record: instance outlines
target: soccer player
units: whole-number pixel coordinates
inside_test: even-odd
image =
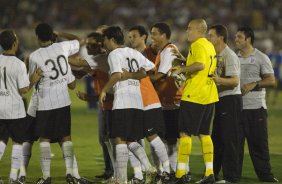
[[[260,181],[267,182],[278,182],[271,171],[271,169],[268,143],[267,120],[267,108],[265,98],[265,88],[273,87],[275,84],[274,72],[269,58],[264,53],[253,47],[253,45],[255,38],[253,30],[248,27],[240,27],[237,31],[235,38],[236,47],[240,50],[238,54],[240,60],[241,68],[240,82],[241,84],[241,90],[243,97],[243,110],[241,119],[241,123],[243,128],[243,133],[239,152],[240,154],[240,160],[239,162],[240,170],[242,170],[242,166],[244,154],[244,147],[245,139],[247,139],[250,154],[256,173]]]
[[[186,164],[188,158],[191,153],[192,143],[192,136],[199,136],[202,146],[202,152],[206,168],[204,176],[198,183],[206,184],[207,183],[214,183],[213,162],[213,144],[210,136],[209,131],[214,105],[214,103],[218,101],[218,94],[215,82],[214,81],[211,75],[215,72],[216,66],[216,53],[213,45],[205,37],[207,30],[207,25],[204,19],[194,19],[189,22],[187,29],[187,34],[188,40],[191,44],[190,50],[187,59],[186,66],[177,66],[172,69],[172,74],[177,74],[182,73],[186,74],[187,78],[181,100],[179,118],[179,124],[180,138],[178,152],[178,160],[176,176],[177,180],[176,184],[185,183]]]
[[[22,160],[22,145],[24,137],[22,129],[24,128],[25,122],[26,113],[23,101],[22,96],[29,91],[36,82],[40,80],[41,76],[41,72],[40,69],[35,70],[30,76],[30,82],[28,77],[26,68],[23,62],[15,56],[19,43],[18,39],[14,31],[10,30],[4,30],[0,35],[0,43],[4,51],[0,56],[0,138],[1,142],[0,147],[0,160],[4,152],[7,141],[9,136],[13,139],[13,145],[11,158],[11,162],[10,183],[19,183],[16,181],[18,178],[18,171],[20,167]]]
[[[239,126],[242,107],[242,100],[240,86],[240,64],[239,59],[235,52],[230,49],[227,44],[228,36],[228,32],[226,27],[222,25],[214,25],[209,28],[208,35],[208,40],[214,45],[217,56],[217,68],[216,73],[212,76],[215,82],[219,93],[219,102],[215,104],[215,114],[213,122],[212,139],[214,146],[214,168],[215,178],[219,181],[218,175],[222,167],[223,178],[225,182],[233,182],[231,183],[239,182],[240,177],[239,170],[239,139],[240,131]]]
[[[70,66],[68,63],[68,57],[78,52],[80,43],[78,40],[66,41],[58,43],[54,43],[52,40],[53,34],[53,30],[51,26],[45,23],[41,23],[36,26],[35,33],[39,41],[40,48],[30,54],[29,61],[29,73],[32,73],[36,68],[40,68],[43,72],[43,77],[37,86],[38,105],[36,115],[36,134],[40,139],[40,159],[43,176],[36,182],[39,184],[47,184],[51,183],[50,169],[51,159],[51,153],[50,142],[60,142],[61,144],[66,166],[66,181],[71,184],[74,183],[73,174],[73,146],[70,133],[71,129],[70,101],[68,89],[74,89],[76,84],[75,79],[71,72]],[[67,37],[70,35],[66,35],[63,37]]]
[[[182,89],[179,89],[176,87],[174,78],[168,76],[169,72],[173,65],[173,63],[176,58],[173,51],[178,50],[176,46],[170,43],[170,39],[171,33],[170,27],[165,23],[160,22],[153,25],[151,29],[151,34],[152,44],[157,47],[159,51],[155,61],[156,69],[154,74],[150,75],[152,81],[159,96],[163,111],[165,126],[165,133],[164,137],[167,148],[170,164],[172,171],[176,172],[177,156],[177,138],[179,137],[178,130],[178,120],[179,106]]]
[[[165,183],[169,181],[170,168],[169,161],[165,146],[158,134],[162,135],[164,132],[164,126],[163,113],[161,107],[160,101],[158,96],[151,81],[149,76],[141,79],[140,84],[141,91],[144,107],[144,116],[143,121],[144,125],[144,134],[147,139],[150,143],[150,147],[152,151],[153,157],[157,157],[158,160],[154,162],[158,167],[163,169],[163,171],[160,175],[163,183]],[[146,42],[148,37],[148,33],[143,26],[135,26],[129,29],[129,40],[132,47],[140,52],[145,56]],[[133,179],[132,183],[140,183],[142,178],[142,173],[137,160],[133,158],[132,163],[136,163],[137,167],[133,167],[136,175]],[[125,70],[124,73],[128,73]],[[139,173],[137,176],[136,172]]]
[[[108,58],[108,62],[110,67],[110,72],[111,76],[108,82],[104,87],[99,97],[99,101],[102,105],[106,97],[106,93],[108,93],[113,86],[114,92],[114,98],[112,116],[112,125],[110,131],[110,136],[115,139],[115,149],[116,161],[115,165],[116,169],[116,179],[118,184],[127,183],[127,174],[128,148],[135,155],[144,166],[146,170],[146,179],[145,183],[151,183],[154,178],[155,170],[151,165],[142,146],[135,141],[143,138],[143,103],[140,88],[140,84],[139,80],[129,79],[122,80],[121,75],[124,69],[130,72],[136,72],[140,70],[148,71],[154,68],[154,64],[147,59],[139,52],[133,49],[123,46],[124,42],[124,37],[122,31],[119,27],[112,26],[106,29],[104,33],[105,38],[104,43],[105,48],[110,51]]]

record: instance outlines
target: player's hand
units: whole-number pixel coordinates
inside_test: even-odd
[[[218,87],[219,86],[221,85],[221,79],[218,75],[216,71],[212,74],[212,78]]]
[[[170,76],[173,75],[183,73],[183,67],[181,66],[175,66],[171,68],[170,71]]]
[[[244,84],[241,88],[242,95],[246,95],[248,93],[256,87],[256,83],[255,82],[251,82],[253,83]]]
[[[85,93],[79,91],[78,90],[76,94],[78,98],[84,101],[88,101],[88,95]]]
[[[103,103],[106,99],[106,92],[102,91],[99,97],[99,102],[100,106],[103,106]]]
[[[42,77],[43,75],[43,71],[42,70],[38,68],[38,70],[37,68],[31,76],[30,79],[30,83],[34,84],[38,82]]]
[[[129,79],[130,77],[129,78],[130,72],[129,73],[126,69],[122,68],[123,73],[122,71],[121,76],[121,81]]]

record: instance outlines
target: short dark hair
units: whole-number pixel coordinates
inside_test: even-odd
[[[247,40],[247,38],[250,38],[251,40],[251,44],[253,45],[255,37],[254,36],[254,32],[252,28],[248,27],[241,27],[236,31],[239,32],[243,32]]]
[[[102,34],[96,32],[92,32],[86,36],[88,37],[86,38],[91,38],[95,39],[97,43],[103,43],[104,38]]]
[[[128,30],[130,31],[134,31],[134,30],[138,31],[139,35],[141,36],[145,35],[146,36],[145,41],[145,43],[147,43],[148,33],[144,26],[138,25],[132,27]]]
[[[35,29],[35,32],[38,37],[41,41],[50,41],[54,40],[53,29],[49,24],[45,23],[41,23],[37,25]]]
[[[104,32],[104,36],[108,38],[109,39],[114,38],[114,40],[115,40],[117,44],[122,45],[124,44],[124,36],[122,31],[120,27],[118,26],[111,26],[107,28]]]
[[[154,28],[158,28],[160,33],[165,34],[168,40],[169,38],[170,40],[171,34],[171,30],[168,24],[161,22],[154,24],[151,29]]]
[[[226,27],[222,25],[221,25],[217,24],[219,25],[214,25],[210,27],[210,29],[214,29],[217,35],[218,36],[222,36],[223,38],[224,43],[227,43],[228,37],[228,32]]]
[[[13,45],[16,40],[15,32],[12,30],[3,30],[5,31],[1,32],[0,37],[0,41],[1,47],[4,49],[2,50],[7,50],[11,49]]]

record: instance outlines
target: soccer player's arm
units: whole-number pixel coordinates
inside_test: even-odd
[[[113,86],[119,81],[121,80],[121,72],[116,72],[112,74],[109,80],[102,90],[100,96],[99,95],[99,100],[100,104],[103,104],[104,100],[105,102],[106,97],[106,93],[108,93]]]
[[[54,34],[58,36],[59,37],[61,37],[68,40],[78,40],[80,45],[81,46],[85,44],[85,39],[83,39],[79,37],[76,35],[70,33],[62,32],[54,31]]]
[[[195,73],[205,69],[205,57],[203,53],[204,52],[202,46],[201,46],[198,44],[192,44],[191,47],[190,51],[189,52],[193,53],[187,56],[189,57],[192,57],[192,64],[191,64],[187,66],[176,66],[171,69],[172,74],[175,74],[186,73],[187,75]]]
[[[219,91],[223,91],[232,89],[237,86],[238,86],[239,82],[240,78],[239,80],[240,69],[239,67],[240,65],[238,57],[234,54],[234,56],[229,56],[226,58],[225,71],[226,72],[224,77],[220,76],[215,72],[212,76],[217,86],[218,90]]]
[[[121,74],[121,80],[125,80],[130,79],[140,80],[145,77],[147,76],[146,72],[144,68],[140,68],[140,70],[136,72],[129,72],[125,69],[122,69],[123,72]]]

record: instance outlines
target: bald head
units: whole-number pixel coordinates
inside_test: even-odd
[[[203,19],[192,19],[194,20],[190,21],[190,24],[193,24],[198,31],[203,34],[206,34],[207,30],[207,25],[205,20]]]
[[[187,28],[187,34],[188,40],[189,42],[193,42],[198,39],[206,36],[207,29],[207,25],[205,20],[203,19],[194,19],[190,21]]]

